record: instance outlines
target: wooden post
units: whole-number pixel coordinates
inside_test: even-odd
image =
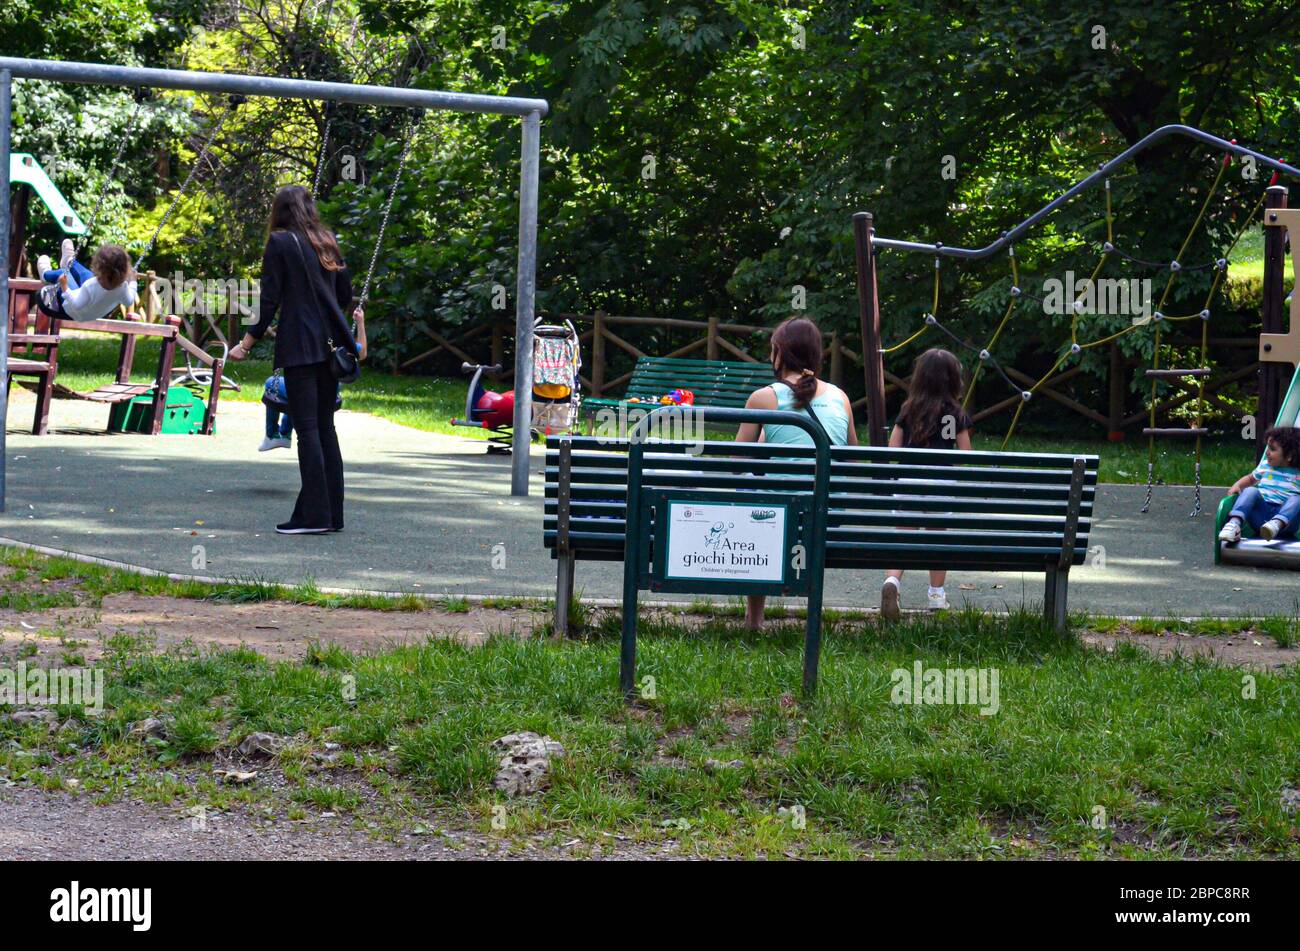
[[[10,204],[8,273],[10,277],[20,278],[25,276],[22,272],[25,261],[25,249],[26,235],[29,218],[29,201],[31,190],[29,185],[18,185],[13,191],[13,196]],[[43,276],[38,274],[38,279]]]
[[[1280,227],[1265,227],[1264,264],[1261,333],[1284,333],[1284,305],[1283,296],[1285,228]],[[1265,447],[1264,433],[1273,426],[1280,406],[1282,377],[1279,363],[1262,362],[1258,374],[1258,404],[1256,416],[1255,455],[1261,455]],[[1275,185],[1267,188],[1264,209],[1287,208],[1287,187]],[[1291,241],[1300,240],[1300,235],[1292,235]]]
[[[714,317],[709,317],[707,322],[706,353],[706,358],[711,361],[715,361],[719,359],[718,331],[718,318]]]
[[[1124,374],[1126,363],[1116,342],[1112,341],[1109,345],[1109,376],[1108,441],[1119,442],[1125,440],[1122,425],[1124,407],[1125,383]]]
[[[880,352],[880,319],[875,258],[872,245],[873,231],[873,219],[871,213],[859,212],[852,217],[856,249],[859,316],[862,340],[862,359],[864,370],[868,415],[868,445],[887,446],[888,438],[885,411],[883,356]]]
[[[594,397],[604,397],[605,369],[605,314],[601,311],[597,311],[594,315],[594,325],[592,339],[592,388]]]
[[[836,385],[842,388],[843,358],[838,336],[838,331],[832,331],[830,345],[830,381]]]
[[[158,297],[156,291],[156,272],[150,269],[146,274],[145,307],[145,313],[146,321],[150,323],[156,322],[158,314]],[[178,292],[173,288],[173,293]]]

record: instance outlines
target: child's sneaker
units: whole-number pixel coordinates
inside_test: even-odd
[[[898,620],[900,616],[900,589],[897,580],[893,578],[889,578],[883,583],[881,591],[881,616],[890,620]]]
[[[1260,533],[1261,537],[1268,540],[1272,540],[1282,533],[1286,528],[1286,523],[1282,520],[1278,518],[1273,518],[1264,523],[1260,529]]]
[[[930,587],[928,594],[928,609],[932,611],[942,610],[946,610],[950,607],[946,597],[946,590],[942,587],[936,588]]]
[[[37,258],[36,268],[37,276],[42,277],[46,273],[52,269],[52,262],[49,255],[42,254]]]
[[[1242,534],[1242,528],[1240,520],[1236,518],[1230,518],[1225,524],[1218,534],[1218,539],[1223,542],[1231,544],[1239,541]]]
[[[60,267],[65,270],[70,266],[76,255],[74,242],[68,238],[62,240],[60,259]]]
[[[292,442],[287,438],[266,436],[259,446],[259,452],[263,452],[278,448],[290,448]]]

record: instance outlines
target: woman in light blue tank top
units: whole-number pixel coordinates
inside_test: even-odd
[[[777,381],[752,393],[746,404],[746,409],[788,410],[813,416],[826,432],[832,445],[858,445],[850,402],[846,394],[837,387],[819,378],[823,353],[823,339],[820,330],[810,319],[790,318],[774,329],[771,341],[771,361]],[[738,442],[762,442],[812,446],[813,439],[806,431],[794,425],[760,425],[747,423],[740,426],[736,438]],[[763,625],[765,598],[761,596],[747,596],[746,626],[759,630]]]

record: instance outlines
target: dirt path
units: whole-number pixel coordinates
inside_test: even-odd
[[[201,649],[224,649],[244,645],[274,660],[301,659],[311,643],[336,644],[350,651],[367,653],[433,637],[454,639],[475,646],[494,633],[528,634],[545,616],[525,608],[511,611],[473,607],[461,614],[432,608],[418,612],[323,608],[282,602],[231,604],[178,598],[117,594],[104,597],[101,607],[70,607],[27,612],[0,610],[0,659],[21,654],[27,657],[60,657],[67,648],[64,642],[77,641],[76,652],[92,663],[100,657],[108,640],[118,634],[149,637],[159,651],[189,643]]]
[[[610,836],[598,844],[575,839],[557,846],[526,839],[509,843],[491,836],[430,821],[428,835],[404,835],[394,842],[383,841],[344,818],[313,818],[299,822],[281,821],[269,824],[238,812],[206,814],[201,829],[194,828],[196,820],[181,810],[127,801],[97,807],[86,798],[16,786],[0,789],[0,861],[23,860],[314,860],[318,861],[492,859],[563,860],[573,858],[619,859],[684,858],[674,844],[635,846]]]

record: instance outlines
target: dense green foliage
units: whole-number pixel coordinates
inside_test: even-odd
[[[729,0],[709,4],[676,0],[403,0],[276,0],[108,0],[93,9],[62,0],[29,0],[0,12],[0,46],[20,54],[159,64],[541,96],[552,104],[544,124],[538,303],[548,310],[774,321],[791,312],[796,287],[806,288],[808,312],[829,329],[855,328],[850,214],[871,209],[883,236],[980,246],[1163,123],[1189,123],[1277,155],[1300,133],[1299,90],[1291,40],[1300,12],[1274,3],[994,2],[813,0],[800,6]],[[401,147],[416,136],[378,268],[372,312],[377,357],[390,356],[396,315],[408,342],[424,328],[450,329],[492,316],[492,285],[503,285],[513,311],[519,134],[515,120],[433,113],[417,123],[390,111],[343,107],[328,115],[319,103],[254,102],[239,109],[152,259],[160,270],[229,274],[256,268],[269,198],[279,183],[311,180],[327,120],[331,130],[322,187],[324,209],[340,230],[353,267],[364,272]],[[1180,139],[1147,154],[1114,180],[1116,245],[1145,260],[1174,258],[1218,169],[1219,155]],[[61,156],[60,181],[81,209],[91,206],[131,106],[125,93],[19,84],[17,146]],[[146,238],[224,103],[160,92],[150,97],[147,130],[135,136],[98,236]],[[1106,228],[1099,190],[1064,208],[1018,247],[1023,284],[1092,270]],[[961,334],[982,341],[1002,317],[1011,278],[1002,257],[980,266],[945,267],[939,315]],[[1222,255],[1268,180],[1232,165],[1183,259],[1202,263]],[[922,255],[881,255],[886,341],[903,339],[930,307],[933,262]],[[1025,312],[1001,337],[998,356],[1035,373],[1050,366],[1068,333],[1068,318]],[[1186,272],[1176,281],[1166,313],[1200,310],[1210,272]],[[1215,317],[1216,336],[1249,334],[1252,319],[1224,312]],[[1159,295],[1162,275],[1113,260],[1103,277],[1152,276]],[[1134,332],[1120,342],[1125,352],[1149,360],[1151,334]],[[1080,339],[1101,338],[1128,318],[1094,318]],[[1095,378],[1105,369],[1103,348],[1082,358]],[[912,352],[902,352],[890,364],[901,374]]]

